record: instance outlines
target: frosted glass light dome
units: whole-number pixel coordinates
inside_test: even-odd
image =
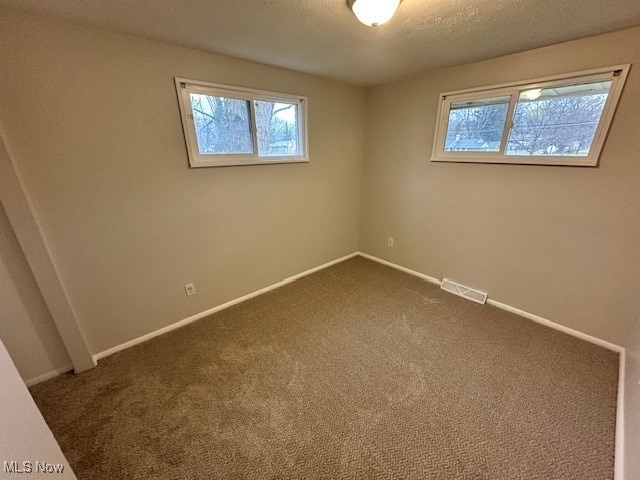
[[[351,7],[355,15],[361,23],[370,26],[376,26],[384,24],[391,19],[399,5],[400,0],[355,0]]]
[[[519,94],[522,99],[529,100],[534,100],[538,99],[541,95],[542,93],[542,89],[538,88],[537,88],[529,90],[523,91]]]

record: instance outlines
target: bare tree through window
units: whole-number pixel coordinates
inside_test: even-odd
[[[510,96],[504,96],[463,102],[454,102],[451,106],[446,138],[445,151],[499,151],[501,139],[505,124],[510,100]]]
[[[507,155],[560,155],[583,156],[588,155],[611,85],[611,81],[544,89],[540,89],[536,99],[529,100],[523,97],[525,92],[521,93],[515,112],[513,126],[511,131],[507,148]]]
[[[199,153],[204,154],[238,154],[253,153],[253,143],[249,117],[250,113],[249,101],[229,98],[191,93],[190,97],[196,131]],[[256,117],[258,152],[260,156],[283,156],[299,154],[298,144],[297,105],[263,100],[255,101],[255,113]]]
[[[219,154],[252,153],[253,149],[249,118],[249,102],[245,100],[234,99],[222,97],[191,93],[190,95],[199,152],[203,154]]]
[[[618,102],[629,71],[629,64],[610,67],[509,84],[502,84],[441,94],[431,161],[440,162],[500,163],[581,166],[597,166]]]
[[[255,104],[257,131],[258,149],[260,156],[286,156],[299,154],[298,143],[298,124],[297,105],[293,104],[261,100],[257,100]]]
[[[218,167],[240,165],[295,163],[309,163],[307,140],[307,117],[308,99],[298,94],[289,94],[175,78],[176,87],[189,163],[190,167]]]

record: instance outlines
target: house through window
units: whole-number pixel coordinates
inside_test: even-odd
[[[432,161],[504,163],[591,166],[596,166],[629,66],[622,66],[528,82],[442,94],[436,130]]]

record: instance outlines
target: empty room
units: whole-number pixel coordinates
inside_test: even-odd
[[[259,479],[640,480],[640,3],[636,0],[55,0],[0,0],[0,478],[133,479]]]

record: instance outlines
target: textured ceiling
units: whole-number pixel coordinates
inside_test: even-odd
[[[640,24],[640,0],[403,0],[395,16],[388,24],[373,28],[360,24],[347,6],[346,0],[1,0],[1,4],[50,15],[89,22],[121,32],[316,74],[360,85],[379,84],[427,69],[464,63],[502,55]]]

